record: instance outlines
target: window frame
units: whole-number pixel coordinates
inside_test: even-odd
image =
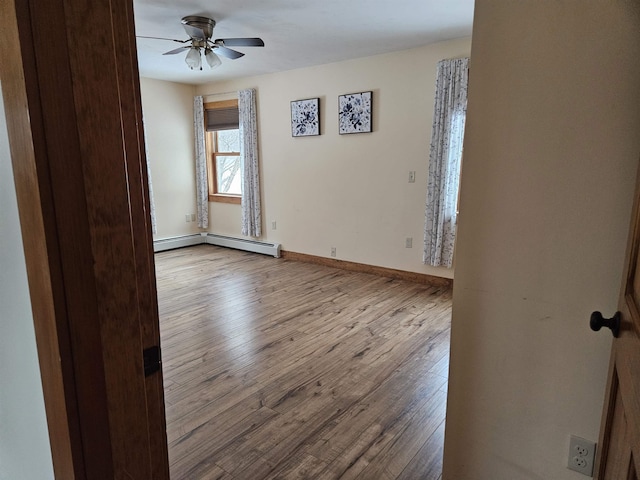
[[[208,198],[210,202],[217,202],[235,204],[241,204],[242,196],[237,194],[219,193],[218,191],[216,167],[216,156],[240,156],[240,152],[219,152],[217,149],[217,131],[205,131],[205,149],[207,161],[208,189]],[[233,107],[237,107],[238,103],[238,99],[210,102],[204,103],[204,109],[209,110]]]

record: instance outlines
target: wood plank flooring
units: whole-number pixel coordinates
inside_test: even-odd
[[[441,478],[452,292],[446,289],[205,245],[156,254],[171,480],[346,479],[372,480],[385,479],[421,480]]]

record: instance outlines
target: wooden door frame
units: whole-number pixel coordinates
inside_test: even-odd
[[[610,357],[608,375],[603,406],[597,453],[594,468],[594,476],[595,480],[604,479],[608,473],[609,451],[612,442],[618,441],[618,446],[624,443],[623,439],[614,438],[616,405],[619,392],[626,390],[625,399],[631,398],[635,400],[635,404],[626,406],[631,408],[624,413],[631,416],[626,421],[631,425],[640,425],[640,420],[637,416],[640,409],[640,398],[636,392],[629,390],[633,385],[632,378],[634,372],[631,367],[640,365],[640,352],[636,352],[637,339],[640,335],[635,324],[629,320],[633,317],[638,317],[637,302],[634,298],[634,280],[638,274],[636,270],[640,253],[640,160],[636,176],[636,186],[625,255],[625,261],[618,301],[618,307],[621,313],[621,320],[619,336],[613,340]],[[634,457],[636,471],[640,471],[640,458]],[[636,438],[626,440],[638,446],[640,440]],[[613,469],[620,466],[614,463]],[[619,378],[623,379],[622,386]],[[634,436],[637,432],[633,431]]]
[[[168,478],[168,467],[161,371],[144,380],[142,349],[159,341],[151,235],[148,217],[148,203],[132,0],[93,2],[89,0],[0,0],[0,73],[23,242],[55,478],[76,479],[149,478]]]

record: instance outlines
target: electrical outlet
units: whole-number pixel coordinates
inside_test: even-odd
[[[273,221],[272,224],[272,230],[276,230],[276,221]]]
[[[405,246],[407,248],[412,248],[412,237],[406,237]]]
[[[583,474],[590,477],[593,475],[593,469],[595,457],[596,444],[588,440],[572,435],[570,437],[568,460],[568,467],[569,469]]]
[[[411,183],[415,183],[415,178],[416,172],[414,171],[410,171],[409,173],[409,177],[408,182]]]
[[[332,257],[336,257],[336,247],[331,247],[331,255]]]
[[[186,214],[185,217],[185,222],[189,222],[191,221],[190,218],[191,218],[190,214]]]

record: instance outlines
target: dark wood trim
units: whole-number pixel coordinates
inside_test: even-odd
[[[111,451],[104,432],[108,432],[104,370],[100,347],[89,356],[89,350],[99,343],[99,329],[95,325],[95,290],[83,271],[77,269],[65,259],[70,249],[74,250],[74,262],[79,265],[89,260],[88,247],[79,244],[88,236],[86,204],[82,188],[78,189],[79,171],[73,163],[77,158],[79,147],[75,129],[76,119],[74,112],[60,103],[73,103],[66,36],[54,30],[56,25],[65,25],[64,10],[56,0],[41,6],[40,15],[29,9],[27,2],[2,1],[1,6],[2,31],[0,68],[11,153],[25,255],[54,471],[56,478],[87,478],[94,471],[85,462],[90,452],[102,452],[94,461],[95,471],[103,470],[106,477],[111,474]],[[39,62],[37,45],[44,40],[41,36],[51,36],[49,59],[44,65]],[[65,202],[74,203],[75,221],[57,209]],[[47,132],[53,123],[70,126],[47,141]],[[54,185],[63,169],[66,177],[66,190],[57,190]],[[66,288],[82,288],[83,298],[67,298]],[[90,416],[94,418],[94,432],[84,431],[83,422]],[[71,319],[80,316],[87,318],[84,325],[74,330]],[[82,398],[92,394],[94,402],[87,412]],[[78,238],[78,245],[62,241],[61,237]],[[74,349],[74,340],[85,336],[84,341]],[[76,363],[85,363],[84,369],[77,372]],[[92,375],[93,395],[87,381]],[[63,148],[68,158],[60,156]]]
[[[364,264],[348,261],[294,252],[281,250],[281,257],[285,259],[327,266],[338,268],[349,271],[372,274],[380,276],[409,281],[416,283],[443,287],[452,288],[453,284],[453,280],[447,278],[383,267]]]
[[[133,153],[132,160],[126,162],[131,208],[131,231],[133,238],[135,270],[136,274],[138,312],[142,349],[159,346],[160,342],[159,317],[155,276],[155,268],[152,227],[149,213],[150,207],[146,154],[143,132],[140,127],[142,123],[142,108],[135,34],[133,4],[127,0],[120,0],[122,8],[114,9],[113,15],[118,19],[114,22],[115,46],[117,55],[120,59],[118,83],[127,87],[121,89],[120,107],[123,113],[122,117],[124,146],[126,151]],[[159,479],[168,477],[168,453],[166,435],[163,376],[161,371],[156,374],[145,377],[144,381],[147,400],[146,404],[149,433],[148,437],[151,462],[151,478]]]

